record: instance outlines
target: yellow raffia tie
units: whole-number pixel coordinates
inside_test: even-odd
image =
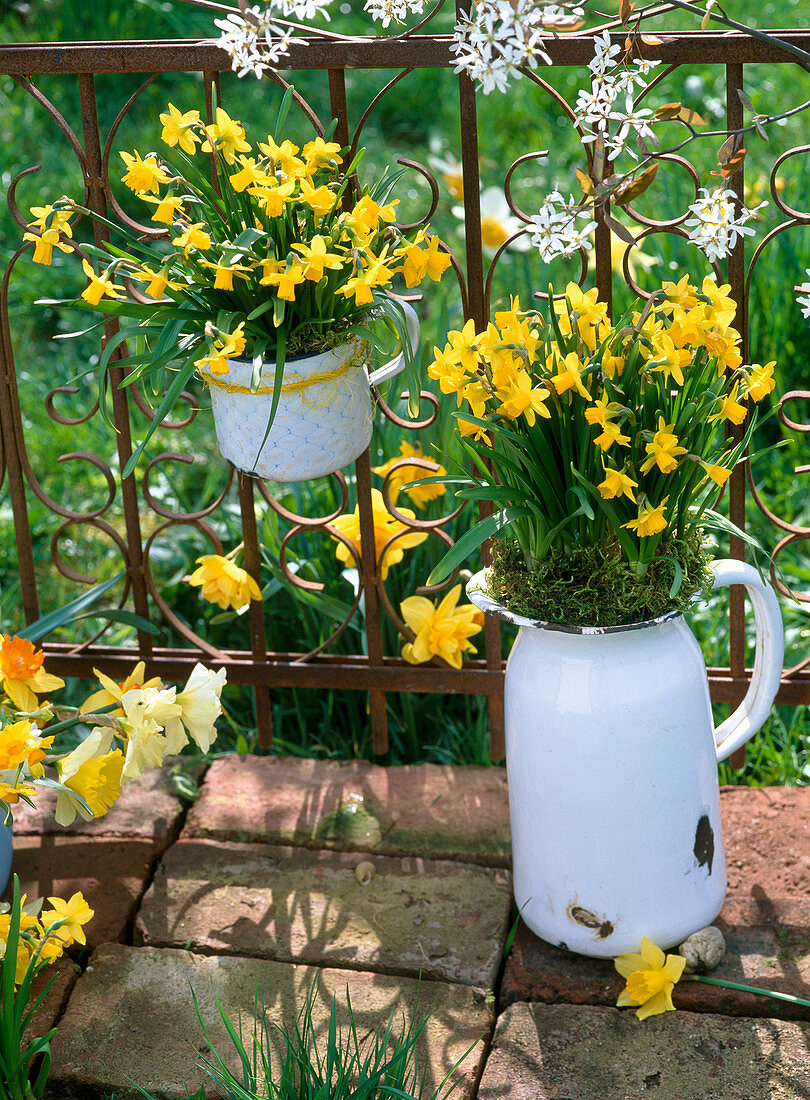
[[[306,395],[306,391],[312,387],[335,381],[350,370],[361,368],[368,359],[370,352],[369,346],[364,340],[355,339],[354,350],[348,353],[342,363],[332,370],[304,377],[292,376],[292,380],[281,385],[280,390],[281,395],[300,393],[302,404],[312,409],[327,408],[332,404],[338,391],[334,386],[327,390],[320,401],[311,401]],[[221,376],[213,376],[204,372],[198,368],[199,375],[208,386],[229,394],[252,395],[266,395],[274,393],[274,386],[260,386],[254,389],[221,380]]]
[[[300,392],[313,386],[332,381],[341,376],[356,365],[354,359],[350,358],[332,371],[316,374],[283,384],[280,389],[280,394],[290,394]],[[274,386],[260,386],[255,389],[249,387],[221,381],[219,376],[213,376],[199,370],[200,377],[207,385],[227,393],[253,395],[273,394]]]

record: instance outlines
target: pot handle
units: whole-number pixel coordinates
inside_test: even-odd
[[[369,374],[369,381],[371,385],[376,385],[389,379],[401,372],[405,365],[404,353],[400,351],[398,355],[385,364]],[[420,325],[418,317],[412,306],[406,301],[399,302],[405,311],[410,349],[415,355],[420,339]]]
[[[781,611],[773,589],[750,564],[734,559],[722,559],[712,563],[714,578],[713,589],[739,584],[744,585],[753,607],[756,627],[756,653],[750,686],[740,706],[723,722],[717,727],[714,734],[718,761],[724,760],[756,733],[769,715],[780,683],[784,653],[784,638]]]

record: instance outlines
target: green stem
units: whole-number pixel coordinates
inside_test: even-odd
[[[69,718],[48,726],[44,728],[44,732],[49,736],[71,728],[80,723],[92,723],[93,716],[96,714],[105,714],[115,709],[120,706],[120,702],[116,702],[103,707],[97,708],[92,712],[84,714],[78,712]]]
[[[708,977],[703,975],[695,975],[694,979],[701,982],[737,990],[766,996],[810,1008],[810,1000],[787,994],[720,979]]]

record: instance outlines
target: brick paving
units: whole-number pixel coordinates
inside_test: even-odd
[[[291,1024],[315,981],[315,1024],[322,1034],[333,995],[344,1006],[347,992],[364,1033],[397,1014],[432,1013],[419,1055],[436,1085],[465,1050],[479,1039],[459,1073],[458,1098],[489,1100],[632,1100],[649,1091],[665,1100],[798,1100],[810,1096],[810,1010],[694,982],[678,984],[673,997],[679,1011],[640,1024],[632,1011],[613,1008],[621,983],[611,964],[562,953],[520,927],[506,963],[502,955],[511,919],[506,777],[503,769],[421,766],[385,769],[372,764],[232,757],[214,763],[203,779],[200,799],[188,811],[159,774],[139,780],[104,819],[59,832],[44,812],[20,812],[15,823],[15,868],[32,896],[82,889],[98,913],[88,929],[89,948],[66,960],[37,1020],[38,1033],[59,1020],[48,1100],[136,1100],[136,1081],[161,1100],[182,1100],[205,1080],[197,1064],[204,1042],[189,993],[193,985],[215,1046],[229,1049],[213,996],[235,1023],[251,1021],[257,981],[271,1022]],[[810,789],[725,790],[721,793],[730,890],[720,920],[729,950],[716,976],[810,997]],[[359,862],[373,863],[375,875],[363,886],[354,873]]]

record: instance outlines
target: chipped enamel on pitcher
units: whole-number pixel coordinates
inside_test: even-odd
[[[783,660],[783,628],[777,598],[752,567],[732,559],[714,562],[714,588],[744,584],[756,619],[756,657],[749,689],[740,707],[714,730],[705,665],[700,649],[682,614],[675,612],[652,621],[619,628],[560,628],[511,613],[486,595],[486,571],[479,572],[467,584],[467,597],[477,606],[521,628],[507,663],[505,683],[506,752],[512,838],[514,893],[523,921],[541,938],[559,947],[593,957],[611,957],[638,949],[643,936],[668,949],[717,918],[726,894],[726,868],[721,827],[717,765],[750,738],[767,718],[779,685]]]
[[[358,344],[351,340],[344,345],[316,355],[290,360],[286,363],[283,387],[273,424],[265,440],[272,399],[272,366],[265,365],[262,384],[258,392],[251,392],[252,360],[232,359],[228,375],[214,376],[201,372],[210,389],[217,440],[222,455],[238,469],[255,476],[279,482],[306,480],[330,474],[358,458],[371,442],[373,413],[371,388],[401,373],[406,361],[403,352],[370,374],[367,365],[355,362]],[[409,341],[415,354],[421,333],[417,316],[410,304],[401,301],[406,313]]]

